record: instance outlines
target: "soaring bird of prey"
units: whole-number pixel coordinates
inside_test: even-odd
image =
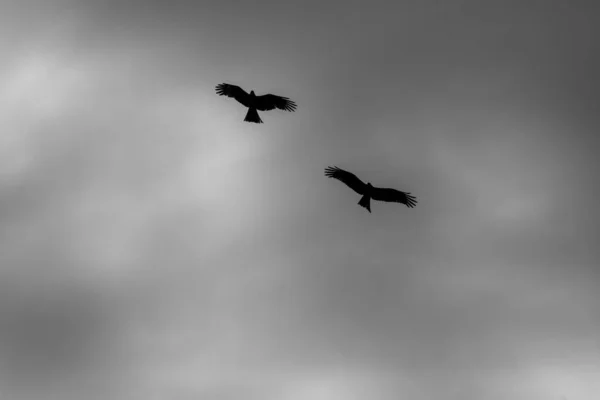
[[[410,208],[414,207],[416,205],[417,201],[415,197],[411,196],[409,192],[404,192],[389,188],[379,188],[372,186],[370,182],[366,184],[360,180],[357,176],[351,173],[334,166],[325,169],[325,174],[327,177],[334,178],[342,182],[359,194],[363,196],[358,203],[361,206],[371,212],[370,205],[370,201],[371,199],[380,201],[401,203]]]
[[[296,103],[285,97],[278,96],[271,94],[256,96],[253,90],[249,94],[239,87],[225,83],[223,83],[216,86],[216,92],[218,95],[231,97],[235,99],[244,106],[249,108],[244,121],[256,123],[263,123],[257,111],[268,111],[276,108],[282,110],[293,112],[297,107]]]

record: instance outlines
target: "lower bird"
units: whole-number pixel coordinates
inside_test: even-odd
[[[327,177],[334,178],[344,183],[349,187],[362,196],[358,204],[371,212],[370,203],[371,199],[380,201],[401,203],[410,208],[414,207],[417,202],[416,198],[408,192],[403,192],[395,189],[387,188],[380,188],[372,186],[370,182],[366,184],[360,180],[357,176],[351,173],[334,166],[325,168],[325,174]]]
[[[255,123],[263,123],[257,111],[268,111],[276,108],[282,110],[294,112],[297,107],[296,103],[285,97],[278,96],[271,94],[256,96],[253,90],[249,94],[238,86],[225,83],[223,83],[216,86],[216,92],[218,95],[230,97],[235,99],[244,106],[249,108],[244,121]]]

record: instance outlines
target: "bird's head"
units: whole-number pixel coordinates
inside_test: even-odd
[[[253,90],[251,90],[250,94],[251,96],[255,96],[255,94]]]
[[[372,184],[369,182],[367,182],[367,188],[368,190],[372,190],[373,188]]]

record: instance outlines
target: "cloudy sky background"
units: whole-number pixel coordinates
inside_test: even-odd
[[[600,114],[597,8],[592,1],[489,1],[305,2],[27,0],[2,3],[0,22],[0,398],[13,400],[132,399],[390,400],[394,399],[591,400],[600,397],[600,316],[597,185]],[[338,165],[375,184],[412,192],[420,200],[416,208],[374,202],[372,215],[357,205],[360,196],[322,173],[327,165]],[[242,122],[246,111],[233,100],[215,96],[214,85],[223,82],[292,98],[300,106],[296,113],[265,112],[262,126]]]

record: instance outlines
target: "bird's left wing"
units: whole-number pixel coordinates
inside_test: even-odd
[[[414,207],[417,203],[417,199],[408,192],[403,192],[395,189],[387,188],[374,188],[371,193],[371,196],[373,200],[388,202],[393,202],[405,204],[406,206],[410,208]]]
[[[355,175],[347,171],[341,169],[336,166],[332,167],[327,167],[325,170],[325,176],[336,179],[344,183],[349,187],[359,194],[364,194],[366,190],[366,185]]]
[[[249,107],[250,105],[250,95],[238,86],[232,85],[226,83],[222,83],[216,86],[216,92],[218,95],[230,97],[235,99],[244,106]]]
[[[297,107],[296,103],[288,98],[274,95],[272,94],[265,94],[267,95],[257,96],[256,99],[256,106],[257,110],[263,111],[267,111],[272,110],[276,108],[281,110],[293,112],[295,111]]]

